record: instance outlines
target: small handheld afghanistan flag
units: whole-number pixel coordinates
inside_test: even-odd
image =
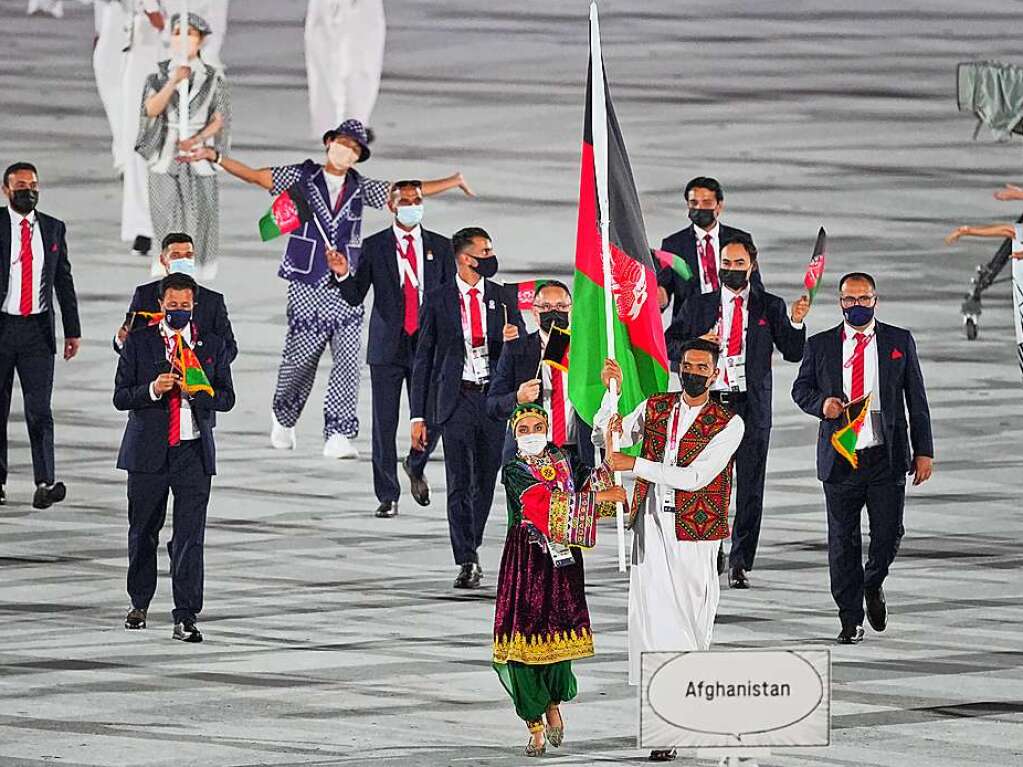
[[[191,348],[183,343],[181,335],[177,333],[177,350],[176,367],[182,378],[181,388],[190,395],[194,395],[199,392],[205,392],[211,396],[215,395],[214,391],[198,359]]]
[[[858,461],[856,453],[856,447],[863,422],[869,413],[870,401],[869,394],[862,404],[862,408],[857,416],[844,427],[833,433],[830,440],[831,444],[839,454],[849,462],[854,469],[858,468]]]
[[[671,252],[657,249],[652,249],[652,253],[658,265],[662,268],[670,268],[686,281],[690,280],[693,276],[690,268],[683,258],[676,254]]]
[[[826,260],[826,233],[823,227],[820,227],[812,255],[804,277],[804,285],[807,291],[809,301],[811,305],[819,288],[822,283]]]
[[[275,198],[269,210],[259,221],[259,230],[262,241],[267,241],[293,232],[303,224],[311,220],[313,216],[312,212],[298,184],[294,184]]]

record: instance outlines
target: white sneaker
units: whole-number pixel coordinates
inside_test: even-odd
[[[271,412],[272,422],[272,429],[270,437],[270,441],[273,448],[280,450],[295,450],[297,442],[294,427],[286,427],[279,423],[274,414]]]
[[[334,434],[329,437],[324,446],[323,455],[328,458],[341,459],[358,459],[359,455],[358,451],[351,443],[348,438],[340,434]]]

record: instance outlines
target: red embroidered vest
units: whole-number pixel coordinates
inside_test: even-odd
[[[720,540],[729,536],[728,512],[733,476],[733,459],[707,486],[695,491],[676,490],[675,495],[676,521],[676,536],[678,540],[688,541]],[[686,467],[697,457],[716,435],[724,429],[733,415],[714,401],[710,401],[703,408],[691,426],[679,441],[676,465]],[[667,393],[651,396],[647,401],[645,416],[642,457],[656,463],[662,463],[667,443],[670,415],[681,394]],[[652,483],[637,478],[634,495],[633,513],[641,513]]]

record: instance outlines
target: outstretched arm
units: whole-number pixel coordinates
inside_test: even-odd
[[[945,237],[945,242],[949,245],[953,244],[963,237],[1001,238],[1002,239],[1007,238],[1011,239],[1015,237],[1015,227],[1011,224],[997,224],[993,225],[980,227],[963,225],[958,227]]]
[[[203,159],[213,162],[217,162],[219,156],[219,164],[228,173],[248,183],[254,184],[269,191],[273,188],[272,168],[266,167],[257,169],[219,153],[213,147],[198,147],[190,154],[190,159],[195,160]]]
[[[1015,185],[1006,183],[1002,189],[996,191],[993,196],[1000,201],[1023,200],[1023,188]]]
[[[468,184],[461,172],[458,172],[450,176],[442,179],[426,180],[422,182],[422,192],[424,196],[436,195],[455,188],[461,189],[466,196],[475,197],[475,193]]]

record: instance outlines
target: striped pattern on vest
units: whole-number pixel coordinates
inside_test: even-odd
[[[728,464],[707,486],[695,491],[675,490],[676,526],[676,538],[681,541],[721,540],[729,536],[728,510],[731,496],[733,460],[729,460]],[[715,436],[725,428],[733,416],[716,402],[709,401],[679,442],[676,466],[687,466],[695,460]],[[656,463],[663,462],[672,410],[681,395],[675,392],[648,397],[645,416],[642,457]],[[640,514],[652,485],[646,480],[637,478],[632,509]]]

